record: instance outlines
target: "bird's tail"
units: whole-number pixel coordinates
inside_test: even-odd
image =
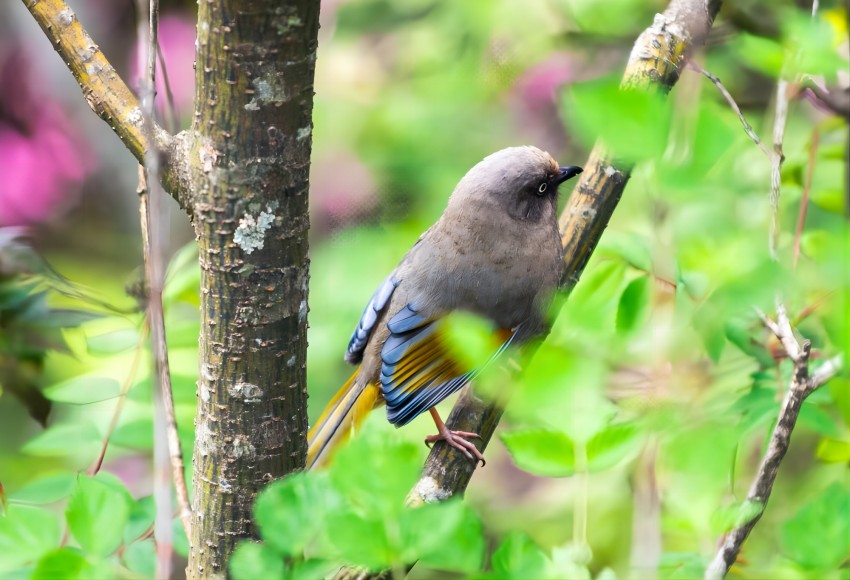
[[[331,454],[336,447],[348,438],[351,432],[360,426],[370,411],[379,404],[379,386],[375,383],[359,384],[357,377],[358,373],[356,370],[332,399],[318,420],[308,432],[308,442],[307,469],[326,463]]]

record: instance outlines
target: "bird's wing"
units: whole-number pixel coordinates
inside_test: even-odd
[[[384,343],[381,353],[382,363],[380,378],[381,388],[386,402],[389,423],[399,426],[406,424],[419,414],[431,408],[475,378],[482,369],[475,369],[464,373],[451,358],[448,348],[440,330],[440,321],[424,317],[409,303],[391,318],[387,325],[391,333]],[[517,334],[515,330],[484,366],[485,367],[508,347]]]
[[[351,364],[359,364],[362,360],[364,351],[380,315],[389,303],[393,293],[399,282],[394,279],[394,273],[391,273],[371,297],[350,340],[344,359]]]

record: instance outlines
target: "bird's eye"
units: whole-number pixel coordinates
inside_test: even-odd
[[[546,182],[542,182],[538,188],[538,193],[541,194],[545,193],[548,187],[548,183]]]

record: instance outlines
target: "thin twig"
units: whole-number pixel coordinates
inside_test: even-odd
[[[793,249],[793,258],[792,267],[796,270],[800,252],[801,238],[805,223],[809,204],[810,194],[817,151],[819,144],[819,131],[816,126],[813,132],[810,145],[807,169],[802,196],[795,233]]]
[[[164,418],[165,441],[160,441],[158,425],[159,421],[155,421],[154,451],[156,471],[154,485],[157,509],[155,524],[155,534],[157,545],[157,577],[169,577],[172,550],[171,527],[172,516],[170,484],[173,479],[184,530],[189,538],[191,522],[183,459],[174,409],[162,303],[163,271],[160,248],[162,239],[159,227],[163,222],[160,210],[160,195],[151,195],[151,188],[156,194],[159,181],[159,164],[156,152],[148,151],[144,158],[144,167],[140,167],[139,176],[140,213],[145,269],[149,295],[148,306],[148,320],[150,324],[155,376],[159,389],[155,389],[155,410],[162,406],[162,417],[156,412],[155,419]],[[139,56],[146,55],[146,72],[142,85],[142,106],[146,126],[152,126],[154,115],[155,81],[157,53],[158,0],[150,0],[148,27],[139,18]],[[144,14],[147,7],[144,0],[137,0],[138,14]],[[166,468],[159,469],[164,462]]]
[[[713,580],[724,578],[732,564],[736,561],[744,542],[764,512],[781,463],[788,449],[791,436],[805,398],[835,375],[843,364],[840,356],[830,359],[810,375],[809,366],[811,343],[807,339],[800,345],[795,338],[783,306],[778,303],[776,322],[764,316],[765,324],[776,336],[786,349],[789,358],[794,361],[794,370],[790,386],[784,398],[769,444],[738,517],[735,528],[728,533],[714,558],[705,571],[705,578]]]
[[[172,187],[169,192],[184,208],[188,202],[183,196],[182,164],[187,160],[170,152],[175,139],[163,129],[155,124],[146,125],[139,122],[141,111],[138,100],[79,22],[75,14],[64,0],[22,0],[26,7],[52,43],[54,48],[82,88],[86,101],[93,111],[111,127],[132,154],[143,164],[146,152],[159,151],[163,156],[164,162],[163,173]]]
[[[111,436],[115,429],[126,401],[126,395],[136,375],[141,356],[143,349],[143,345],[148,333],[148,326],[146,320],[143,325],[130,367],[119,392],[119,397],[101,446],[100,452],[92,464],[87,471],[88,475],[93,476],[99,472],[106,454]]]
[[[768,159],[772,159],[771,153],[756,133],[754,129],[746,119],[741,110],[732,96],[722,83],[719,78],[710,73],[693,61],[688,62],[689,68],[701,74],[707,78],[715,85],[729,105],[738,117],[746,133],[767,157]]]
[[[773,151],[771,157],[771,172],[770,193],[769,197],[772,213],[769,236],[769,248],[771,257],[778,262],[778,244],[780,228],[780,222],[779,203],[781,191],[781,166],[784,161],[783,146],[784,135],[788,112],[788,81],[781,77],[777,83],[776,98],[773,132]]]
[[[157,42],[156,46],[157,54],[166,94],[167,105],[166,109],[168,113],[166,124],[167,130],[172,133],[176,133],[178,126],[176,109],[174,97],[171,87],[165,59],[161,46]]]

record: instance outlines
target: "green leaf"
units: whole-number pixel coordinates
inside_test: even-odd
[[[573,84],[568,91],[562,108],[567,116],[570,128],[587,146],[592,146],[596,140],[601,138],[617,157],[632,161],[660,157],[666,148],[670,122],[670,108],[660,96],[654,92],[635,90],[620,90],[620,78],[608,77],[585,82]]]
[[[9,496],[17,502],[36,504],[47,504],[55,502],[68,497],[76,484],[76,474],[66,472],[41,477],[30,482],[25,486]]]
[[[125,545],[129,545],[134,542],[149,530],[154,523],[156,508],[154,501],[153,496],[145,496],[136,500],[132,500],[127,524],[124,530],[123,540]]]
[[[377,417],[347,445],[341,448],[335,456],[329,471],[333,486],[353,505],[363,509],[369,513],[383,514],[388,517],[393,517],[403,509],[407,495],[419,476],[422,462],[422,449],[411,442],[402,440],[386,426],[386,422]]]
[[[130,508],[126,496],[109,484],[80,474],[77,482],[77,486],[70,498],[66,511],[66,516],[69,529],[86,554],[98,557],[105,557],[111,554],[121,545],[125,527],[129,518]]]
[[[65,547],[50,552],[41,558],[31,576],[32,580],[66,580],[91,578],[90,571],[90,565],[82,555],[75,549]]]
[[[101,444],[101,438],[95,425],[90,421],[81,422],[54,424],[25,444],[22,449],[25,453],[38,456],[53,456],[83,454],[87,454],[99,448]]]
[[[552,477],[564,477],[574,474],[576,467],[575,448],[573,442],[566,434],[550,430],[538,429],[506,432],[501,434],[501,439],[507,448],[515,463],[522,469],[534,474]]]
[[[98,313],[71,309],[49,309],[47,321],[51,327],[64,328],[75,328],[85,323],[98,319],[103,318],[103,315]]]
[[[413,525],[417,534],[431,536],[430,546],[419,543],[416,554],[419,563],[438,570],[448,570],[472,573],[480,570],[484,551],[484,540],[481,522],[471,509],[459,500],[450,500],[439,504],[427,504],[403,513],[412,515],[404,525]],[[432,513],[427,515],[423,508],[428,508]],[[428,523],[428,519],[435,520],[433,524]],[[435,543],[433,536],[437,536]]]
[[[120,393],[120,384],[115,379],[103,377],[80,376],[54,385],[45,389],[44,394],[47,398],[57,402],[82,405],[99,402],[117,397]]]
[[[95,336],[87,338],[87,349],[90,354],[97,355],[110,355],[129,350],[139,345],[139,332],[135,329],[126,329],[126,328],[108,332]]]
[[[293,556],[300,555],[303,550],[323,529],[324,515],[338,505],[339,501],[330,488],[327,476],[320,472],[303,472],[291,475],[266,487],[257,500],[255,507],[255,515],[257,523],[269,547],[276,550],[282,555]]]
[[[147,450],[152,449],[153,443],[153,421],[150,417],[137,420],[122,424],[117,427],[110,437],[110,444],[131,449]]]
[[[52,512],[39,508],[14,504],[8,506],[5,516],[0,518],[0,572],[8,572],[19,568],[27,563],[34,562],[47,552],[58,547],[61,537],[61,531],[58,519]]]
[[[589,472],[596,472],[608,469],[618,464],[627,458],[635,456],[640,450],[641,442],[638,429],[632,424],[626,423],[611,425],[595,435],[588,441],[586,450]]]
[[[760,514],[764,508],[764,504],[752,501],[745,501],[741,502],[736,502],[728,506],[722,506],[712,515],[711,522],[711,528],[714,533],[718,534],[722,534],[736,528],[744,525]]]
[[[841,463],[850,464],[850,442],[833,439],[828,437],[824,437],[819,442],[816,451],[816,456],[822,461],[830,463]]]
[[[836,481],[804,507],[792,518],[784,523],[779,531],[784,554],[808,570],[830,570],[838,566],[850,556],[850,544],[842,540],[850,537],[850,491]]]
[[[633,331],[645,320],[650,302],[651,298],[651,288],[649,276],[640,276],[629,283],[621,295],[618,307],[616,322],[616,327],[619,332],[626,333]]]
[[[287,577],[287,580],[314,580],[318,578],[330,578],[339,568],[339,563],[315,559],[308,560],[294,563]]]
[[[282,579],[286,577],[286,571],[282,557],[266,545],[247,541],[243,541],[238,545],[229,562],[230,575],[236,580],[277,579]]]
[[[542,578],[546,576],[545,572],[548,566],[548,558],[543,552],[527,535],[517,532],[513,532],[506,537],[494,553],[492,559],[492,569],[495,576],[499,578],[515,579]]]
[[[372,519],[358,514],[351,510],[341,510],[328,515],[327,524],[327,530],[328,538],[335,551],[341,559],[347,562],[374,570],[378,570],[390,567],[395,563],[401,564],[400,559],[401,555],[392,551],[387,537],[387,531],[385,521],[381,519]],[[395,521],[391,519],[386,522]]]
[[[145,540],[134,542],[128,545],[124,551],[121,558],[125,566],[130,570],[146,578],[153,578],[155,573],[156,550],[153,538],[149,538]]]
[[[740,35],[736,52],[746,64],[772,77],[778,77],[782,68],[785,57],[785,52],[782,46],[777,42],[769,39],[751,35],[745,33]]]

